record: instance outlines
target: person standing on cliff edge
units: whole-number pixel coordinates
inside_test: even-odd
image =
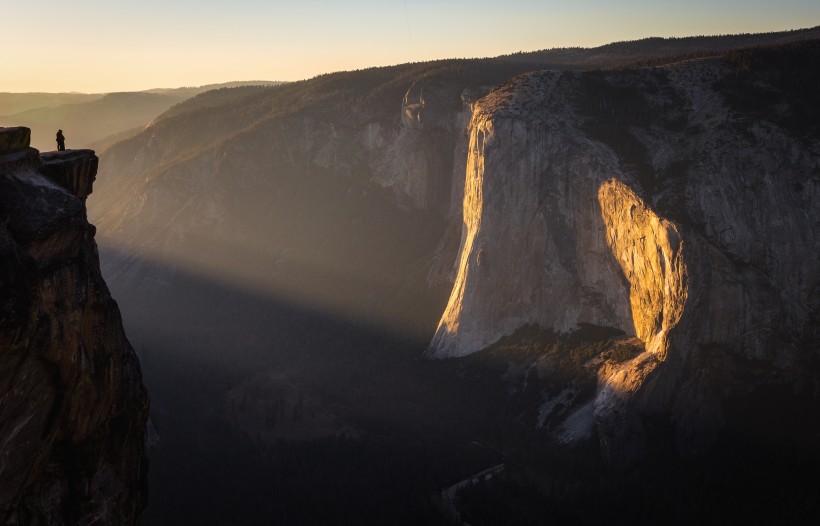
[[[58,130],[57,135],[56,133],[57,150],[60,151],[65,151],[65,138],[62,132],[62,130]]]

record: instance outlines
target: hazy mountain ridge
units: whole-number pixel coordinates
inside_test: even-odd
[[[206,91],[252,85],[275,85],[280,83],[256,81],[252,82],[235,82],[202,86],[166,89],[156,89],[134,92],[119,92],[103,94],[24,94],[0,93],[0,123],[25,126],[32,129],[32,145],[46,152],[55,149],[54,135],[57,129],[63,129],[67,136],[67,147],[72,148],[87,148],[111,135],[115,135],[136,127],[143,127],[156,117],[174,105]]]
[[[63,93],[18,93],[0,92],[0,115],[12,115],[41,108],[63,106],[61,105],[90,102],[102,98],[105,94]]]
[[[611,60],[615,58],[628,65],[639,63],[648,60],[669,60],[675,56],[700,55],[717,55],[730,50],[744,47],[782,44],[790,42],[820,38],[820,26],[810,28],[766,33],[731,34],[714,36],[664,37],[652,37],[631,41],[615,42],[594,48],[558,48],[508,55],[503,58],[529,61],[536,57],[545,60],[552,58],[559,64],[566,62],[574,62],[582,69],[612,67]]]
[[[580,69],[604,67],[614,67],[661,56],[670,61],[695,53],[719,54],[727,50],[745,46],[778,43],[817,38],[820,28],[761,34],[731,35],[713,37],[653,38],[609,44],[595,48],[573,48],[526,52],[489,59],[469,59],[445,60],[322,75],[310,80],[289,83],[292,92],[280,92],[280,101],[270,100],[272,113],[280,106],[292,110],[306,105],[313,108],[322,105],[321,99],[328,97],[334,101],[333,90],[341,90],[334,100],[339,104],[347,104],[357,100],[370,108],[384,108],[412,83],[440,77],[451,77],[465,87],[481,85],[480,77],[486,72],[477,73],[477,67],[504,69],[503,63],[524,62],[524,66],[506,66],[506,72],[484,82],[500,82],[514,75],[517,69]],[[258,102],[251,99],[231,106],[235,109],[254,107]],[[186,104],[181,104],[165,116],[184,112],[190,109]],[[349,86],[351,82],[362,82],[353,93],[345,90],[345,78]],[[258,108],[252,111],[261,117],[266,110]],[[450,109],[457,101],[452,96],[449,103]],[[470,80],[470,71],[479,76]],[[352,95],[353,101],[347,102]]]

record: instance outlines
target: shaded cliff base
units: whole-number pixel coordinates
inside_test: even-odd
[[[611,341],[619,344],[610,356],[613,361],[629,360],[638,350],[632,341],[612,329],[590,327],[563,339],[529,327],[520,340],[510,340],[460,360],[418,360],[417,354],[427,341],[412,341],[351,320],[305,309],[288,302],[187,274],[172,288],[151,280],[131,284],[134,290],[114,289],[118,298],[142,293],[144,303],[151,298],[160,306],[152,311],[137,303],[123,308],[141,358],[152,397],[153,418],[161,439],[151,451],[151,499],[144,524],[226,523],[349,524],[451,524],[435,506],[437,490],[491,466],[506,463],[505,475],[480,498],[487,505],[475,509],[469,493],[463,496],[470,524],[615,524],[620,523],[691,524],[686,518],[708,516],[711,492],[726,513],[745,511],[744,497],[753,495],[747,474],[767,470],[781,453],[762,444],[757,452],[727,437],[727,449],[739,455],[729,463],[720,449],[695,461],[682,461],[655,450],[643,469],[610,471],[601,464],[595,435],[574,446],[562,445],[549,428],[534,429],[546,393],[540,388],[566,385]],[[259,434],[245,432],[230,422],[241,407],[225,410],[229,390],[262,371],[284,370],[306,399],[318,395],[324,406],[356,427],[357,437],[333,436],[300,441],[267,439],[296,414],[286,412]],[[762,491],[783,479],[791,484],[768,500],[751,503],[805,518],[811,509],[812,482],[802,475],[804,466],[785,462],[768,478],[761,476]],[[528,365],[543,357],[555,372],[549,385],[528,372]],[[587,394],[594,392],[595,378],[583,377]],[[657,435],[661,443],[672,443],[659,423]],[[497,509],[507,510],[510,520],[498,519]],[[654,472],[655,456],[666,462]],[[570,410],[584,405],[583,394]]]
[[[586,444],[569,449],[561,447],[521,449],[509,456],[504,472],[491,479],[465,489],[459,495],[462,516],[472,524],[516,524],[520,525],[553,524],[571,525],[624,524],[695,524],[712,525],[735,524],[816,524],[820,518],[820,508],[816,496],[820,490],[820,457],[784,448],[775,448],[744,433],[728,434],[708,455],[683,461],[662,449],[654,452],[645,465],[625,472],[608,470],[596,457],[597,444]]]
[[[519,420],[539,429],[504,450],[503,470],[489,479],[463,487],[457,496],[461,519],[472,524],[770,524],[774,523],[807,524],[820,520],[820,505],[815,498],[820,490],[820,423],[816,418],[817,398],[793,385],[764,386],[742,395],[728,397],[722,406],[724,423],[714,444],[696,456],[682,456],[676,426],[670,417],[649,417],[644,420],[645,435],[640,436],[642,461],[627,468],[613,468],[602,455],[600,438],[593,425],[590,405],[595,395],[597,370],[628,362],[642,351],[641,342],[612,329],[586,325],[571,335],[559,335],[529,325],[480,352],[461,359],[462,369],[490,392],[499,378],[512,407],[520,408]]]

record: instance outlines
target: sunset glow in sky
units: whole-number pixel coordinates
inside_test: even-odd
[[[327,72],[452,57],[479,57],[565,46],[591,46],[652,36],[681,36],[788,30],[820,25],[820,3],[816,0],[784,0],[778,3],[756,0],[623,1],[447,0],[357,0],[353,1],[209,0],[37,0],[4,5],[0,26],[0,42],[4,51],[0,80],[0,92],[48,91],[109,92],[198,85],[238,80],[298,80]]]

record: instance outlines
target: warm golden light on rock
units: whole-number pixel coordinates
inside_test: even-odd
[[[471,124],[473,131],[469,144],[467,167],[468,172],[465,184],[463,205],[464,217],[462,240],[458,265],[458,272],[448,304],[440,322],[432,346],[438,346],[443,339],[458,332],[460,317],[463,309],[464,295],[471,265],[480,266],[480,251],[476,251],[475,257],[471,257],[473,253],[473,246],[481,226],[483,202],[484,148],[486,142],[491,141],[493,134],[493,123],[486,116],[478,115]]]
[[[659,217],[624,183],[613,178],[601,184],[598,195],[603,220],[606,226],[607,240],[630,285],[630,302],[636,334],[646,345],[647,350],[656,354],[663,360],[667,351],[667,334],[680,320],[687,297],[687,270],[683,258],[683,242],[675,225]]]

